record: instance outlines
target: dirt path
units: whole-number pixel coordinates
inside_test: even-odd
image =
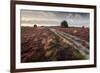
[[[65,40],[65,43],[68,44],[81,53],[85,58],[85,59],[89,59],[89,43],[88,42],[77,37],[64,32],[51,28],[48,28],[50,31],[54,33],[59,37],[64,40]]]

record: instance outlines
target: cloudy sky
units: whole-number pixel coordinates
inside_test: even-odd
[[[65,20],[68,22],[69,26],[73,26],[80,27],[82,26],[89,27],[89,19],[90,19],[89,15],[90,17],[89,13],[83,13],[69,12],[62,12],[48,11],[41,11],[27,10],[21,10],[21,26],[34,26],[32,25],[37,24],[39,26],[59,26],[62,21]]]

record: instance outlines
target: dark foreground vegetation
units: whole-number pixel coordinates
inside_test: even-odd
[[[65,43],[64,40],[63,40],[48,29],[45,27],[35,27],[37,28],[31,27],[21,27],[21,62],[37,62],[52,61],[57,61],[72,60],[80,60],[84,59],[84,56],[78,51],[73,48],[73,46],[69,46],[71,45]],[[71,28],[54,28],[60,31],[62,31],[76,36],[84,40],[89,41],[89,29],[87,28],[73,28],[69,27]]]

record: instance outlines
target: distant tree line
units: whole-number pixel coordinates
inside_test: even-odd
[[[67,28],[68,26],[68,22],[64,20],[61,22],[61,27],[63,28]],[[36,29],[37,25],[35,23],[33,27],[35,27]]]

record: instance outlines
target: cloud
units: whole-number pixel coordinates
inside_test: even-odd
[[[38,24],[39,26],[42,25],[40,26],[45,25],[49,25],[47,26],[54,25],[59,26],[61,22],[61,21],[65,20],[68,21],[70,27],[71,26],[84,26],[89,27],[89,13],[82,13],[68,12],[56,12],[52,11],[54,12],[48,11],[40,11],[26,10],[21,10],[21,23],[24,24],[28,24],[26,25],[30,24],[34,25],[32,24]]]

